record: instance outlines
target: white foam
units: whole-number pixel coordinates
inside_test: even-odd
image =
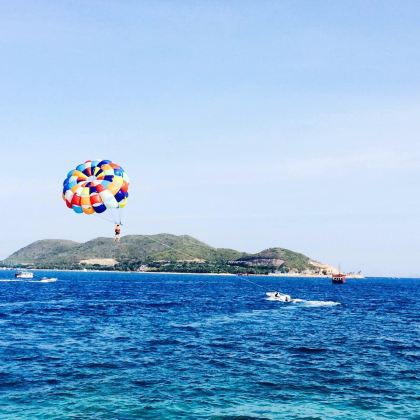
[[[10,279],[1,279],[0,282],[28,282],[28,280],[24,280]]]
[[[33,280],[12,279],[0,279],[0,283],[3,282],[9,282],[28,283],[41,283],[56,282],[57,280],[57,278],[53,278],[49,279]]]

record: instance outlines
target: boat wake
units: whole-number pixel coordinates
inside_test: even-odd
[[[29,283],[45,283],[56,282],[57,280],[57,278],[49,278],[47,279],[34,280],[18,279],[0,279],[0,283],[7,282]]]
[[[308,307],[321,307],[336,306],[341,304],[341,303],[333,301],[310,301],[302,300],[302,305]]]
[[[0,282],[20,282],[24,283],[31,282],[27,280],[13,279],[0,279]]]

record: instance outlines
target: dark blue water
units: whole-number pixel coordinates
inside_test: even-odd
[[[1,271],[0,287],[0,417],[7,419],[77,418],[82,419],[262,418],[339,419],[414,419],[420,408],[419,391],[419,279],[383,279],[349,280],[346,285],[332,285],[328,279],[293,279],[265,277],[202,276],[60,272],[50,273],[59,280],[55,283],[4,281],[13,277],[13,272]],[[305,301],[294,305],[265,300],[265,292],[279,289]],[[37,278],[47,274],[38,272]]]

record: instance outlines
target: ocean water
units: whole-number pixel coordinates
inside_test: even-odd
[[[419,383],[419,292],[420,280],[375,278],[349,281],[344,285],[332,285],[328,279],[142,274],[126,273],[36,272],[36,277],[51,275],[59,279],[54,283],[40,283],[36,281],[12,281],[13,272],[0,270],[0,419],[207,419],[387,419],[418,419],[420,410]],[[266,300],[265,292],[279,290],[302,300],[296,304]]]

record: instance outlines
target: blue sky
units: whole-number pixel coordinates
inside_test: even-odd
[[[112,234],[112,226],[97,218],[72,213],[61,199],[61,184],[69,169],[88,159],[109,158],[123,165],[132,180],[130,201],[125,211],[124,234],[167,232],[192,235],[212,245],[254,252],[275,245],[299,251],[321,261],[341,265],[346,270],[361,270],[372,275],[420,275],[420,200],[419,195],[420,163],[420,4],[415,1],[109,1],[25,1],[0,1],[0,119],[2,150],[2,189],[3,239],[0,244],[0,258],[40,238],[65,238],[80,241]]]

